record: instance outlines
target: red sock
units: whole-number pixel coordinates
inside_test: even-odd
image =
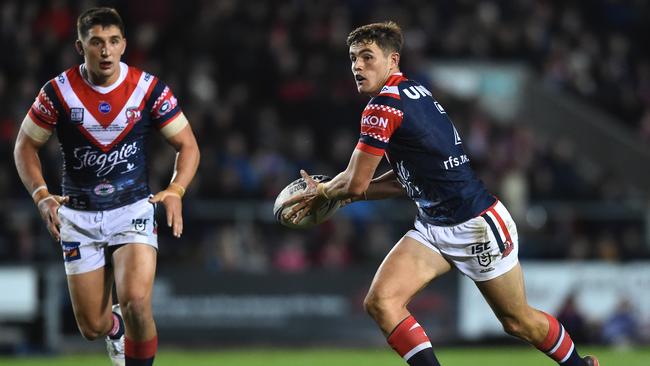
[[[157,350],[158,338],[156,335],[155,337],[147,341],[134,341],[125,336],[125,361],[126,366],[149,366],[153,365],[153,361]]]
[[[413,366],[428,365],[439,366],[439,363],[435,356],[429,339],[424,330],[412,315],[405,319],[392,331],[387,340],[391,346],[409,365]]]
[[[556,318],[548,314],[544,313],[548,320],[549,326],[548,334],[542,343],[536,346],[536,348],[543,352],[560,364],[569,366],[576,365],[583,365],[583,361],[579,356],[576,350],[573,342],[569,334],[559,322]]]

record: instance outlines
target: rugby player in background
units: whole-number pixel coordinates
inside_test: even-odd
[[[285,206],[295,204],[284,217],[297,223],[315,207],[319,207],[325,200],[374,200],[406,195],[416,203],[418,210],[414,229],[407,232],[388,254],[378,269],[364,303],[365,308],[387,337],[388,344],[412,366],[440,365],[426,333],[407,309],[410,300],[431,281],[444,274],[454,267],[473,280],[503,326],[506,332],[531,344],[561,365],[572,366],[598,366],[598,360],[592,356],[580,357],[569,335],[555,317],[529,306],[526,300],[522,270],[518,262],[518,237],[515,224],[504,205],[487,190],[471,169],[459,135],[444,109],[426,88],[402,75],[399,68],[400,55],[403,39],[400,27],[391,21],[363,26],[350,33],[347,39],[352,70],[359,93],[372,97],[362,113],[360,138],[346,169],[327,183],[317,183],[304,171],[300,171],[309,186],[306,192],[285,202]],[[384,154],[391,165],[392,170],[373,179],[377,167]]]
[[[155,76],[120,62],[126,46],[123,22],[116,10],[111,8],[92,8],[80,15],[77,21],[76,51],[85,59],[83,64],[71,67],[44,85],[24,120],[19,131],[14,152],[15,163],[22,182],[32,197],[50,233],[61,245],[68,285],[76,320],[81,333],[87,339],[92,340],[106,336],[107,346],[113,364],[130,366],[153,365],[158,339],[151,308],[151,300],[157,253],[157,229],[154,219],[155,204],[162,203],[165,207],[167,224],[178,239],[183,231],[181,200],[198,167],[199,151],[195,137],[171,90]],[[151,196],[147,174],[147,141],[151,129],[158,129],[177,152],[173,176],[167,188]],[[55,130],[61,146],[64,167],[61,196],[50,193],[42,174],[38,152]],[[112,306],[112,288],[115,282],[119,305]]]

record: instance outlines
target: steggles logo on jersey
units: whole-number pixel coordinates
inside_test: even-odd
[[[89,146],[75,148],[74,152],[74,156],[77,160],[77,164],[73,165],[73,169],[78,170],[86,168],[94,168],[96,173],[97,177],[102,177],[108,175],[117,166],[123,164],[127,164],[127,171],[135,170],[132,164],[130,167],[128,164],[128,158],[138,152],[139,148],[137,145],[137,141],[132,142],[134,143],[121,145],[121,148],[110,153],[101,153]]]

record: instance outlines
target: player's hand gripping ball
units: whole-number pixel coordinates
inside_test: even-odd
[[[308,189],[308,185],[304,178],[299,178],[289,184],[280,192],[275,201],[273,212],[276,219],[279,223],[287,227],[305,229],[321,223],[327,220],[337,211],[340,206],[341,201],[337,200],[324,200],[322,204],[315,208],[310,212],[301,220],[297,224],[289,219],[284,219],[284,214],[290,211],[293,205],[283,207],[283,203],[292,198],[303,193]],[[312,175],[311,178],[318,183],[323,182],[327,182],[333,178],[323,175]]]

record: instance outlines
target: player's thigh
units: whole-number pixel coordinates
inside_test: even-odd
[[[111,313],[112,297],[112,272],[106,267],[101,267],[92,271],[79,274],[67,275],[67,281],[71,300],[75,316],[80,327],[94,329],[102,326],[100,323]]]
[[[148,244],[133,243],[123,245],[114,251],[112,257],[118,298],[121,304],[127,302],[140,302],[150,303],[156,268],[157,251],[154,247]]]
[[[525,293],[525,288],[522,269],[518,262],[511,270],[500,276],[490,280],[481,282],[474,282],[489,305],[499,319],[506,317],[522,317],[529,309]]]
[[[405,307],[413,296],[435,278],[451,270],[451,264],[438,252],[426,246],[410,236],[404,236],[387,255],[377,271],[371,285],[368,295],[368,299],[376,301],[389,302],[394,305]]]

